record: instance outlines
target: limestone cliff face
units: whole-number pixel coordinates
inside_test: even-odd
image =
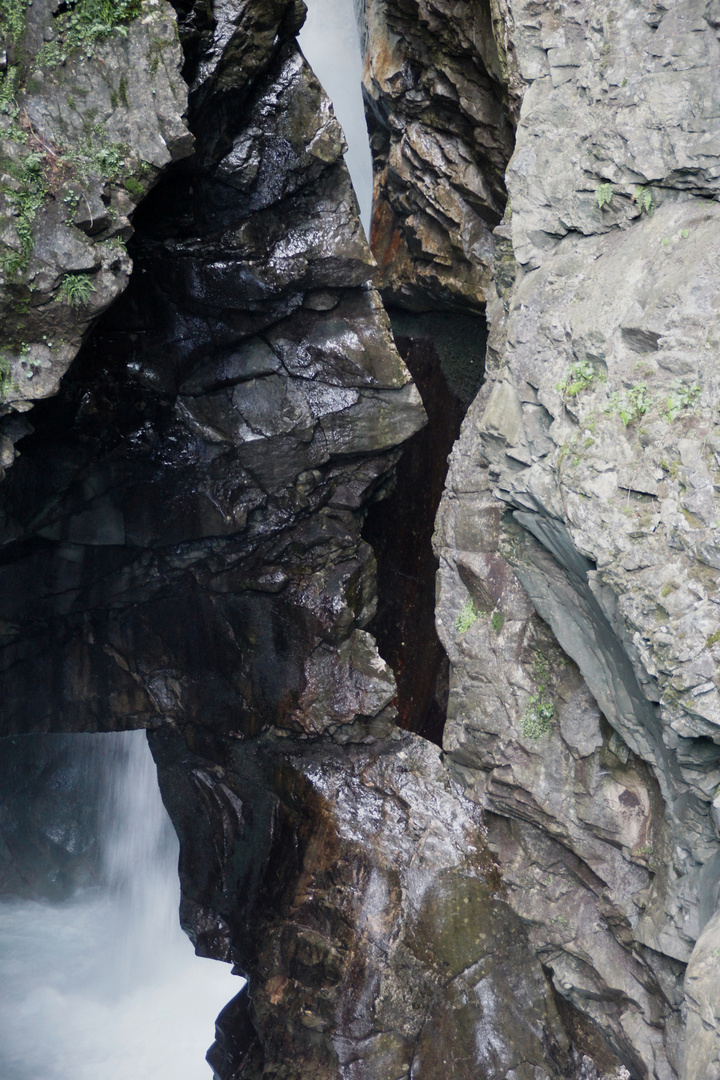
[[[507,180],[509,207],[496,236],[496,288],[489,302],[488,382],[469,412],[455,453],[436,537],[441,561],[438,624],[452,660],[451,708],[444,743],[450,759],[487,810],[490,833],[512,898],[560,992],[592,1018],[639,1076],[699,1078],[717,1073],[717,991],[708,959],[715,939],[720,857],[715,799],[718,787],[717,582],[717,325],[718,235],[717,18],[712,5],[688,1],[671,6],[512,3],[513,40],[521,77],[527,83]],[[458,613],[472,601],[472,618],[458,623]]]

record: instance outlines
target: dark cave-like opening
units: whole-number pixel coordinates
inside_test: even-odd
[[[441,745],[447,709],[449,663],[435,629],[435,575],[439,564],[431,546],[434,524],[447,473],[448,457],[459,434],[463,417],[483,381],[487,326],[483,316],[444,312],[412,313],[395,308],[390,312],[396,344],[421,394],[429,423],[407,442],[396,470],[393,490],[370,507],[362,534],[375,550],[378,567],[378,612],[371,627],[381,654],[395,672],[397,683],[397,706],[400,726]]]

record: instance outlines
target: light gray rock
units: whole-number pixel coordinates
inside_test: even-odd
[[[477,799],[513,824],[498,824],[498,853],[505,873],[517,875],[515,902],[553,973],[557,989],[591,1016],[640,1076],[714,1076],[719,1031],[710,1016],[713,989],[693,949],[717,904],[718,832],[710,809],[720,784],[720,702],[715,654],[720,633],[717,581],[718,490],[717,433],[720,250],[717,31],[708,5],[691,0],[650,10],[634,4],[512,2],[514,54],[526,88],[507,180],[510,205],[496,237],[496,290],[489,302],[488,381],[466,417],[437,524],[439,629],[451,660],[451,707],[445,746]],[[542,866],[548,854],[529,856],[529,834],[540,843],[563,843],[601,882],[602,901],[569,882],[566,937],[548,934],[551,881],[531,880],[523,861]],[[486,594],[504,621],[483,617],[461,634],[457,617],[469,589],[474,599]],[[677,988],[686,962],[693,1049],[682,1074],[684,1005]],[[627,989],[636,963],[660,986],[644,999]],[[568,692],[568,656],[578,665],[581,691],[600,708],[596,713]],[[583,904],[609,932],[583,939]],[[616,868],[599,861],[596,845],[614,833]],[[627,781],[630,768],[639,779],[612,796],[612,783]],[[585,788],[594,767],[606,775],[602,785]],[[581,762],[583,782],[562,771]],[[653,1019],[659,993],[665,1002],[662,1020]]]

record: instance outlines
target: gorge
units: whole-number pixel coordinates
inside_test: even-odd
[[[180,922],[199,956],[228,977],[209,1062],[217,1080],[709,1080],[720,1077],[720,837],[719,374],[720,7],[716,0],[477,0],[356,0],[374,187],[368,245],[344,158],[345,139],[328,97],[302,53],[303,0],[0,0],[0,463],[1,907],[80,898],[97,877],[96,823],[85,799],[77,831],[49,828],[47,740],[141,738],[145,728],[163,800],[179,840]],[[50,1065],[27,1063],[7,1080],[40,1080]],[[27,782],[13,785],[18,752]]]

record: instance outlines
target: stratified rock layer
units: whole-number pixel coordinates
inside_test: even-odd
[[[515,71],[505,49],[509,45],[499,5],[482,1],[463,10],[447,0],[392,3],[381,0],[365,0],[359,6],[364,18],[366,63],[364,81],[375,176],[371,243],[380,267],[378,280],[386,300],[419,310],[445,305],[480,310],[492,277],[493,250],[492,229],[500,221],[505,205],[504,172],[512,150],[519,84],[513,74],[508,94],[508,71]]]
[[[514,48],[526,89],[507,181],[511,209],[497,231],[496,294],[490,305],[489,380],[468,415],[454,455],[436,537],[441,562],[438,626],[451,658],[451,704],[444,746],[474,794],[493,815],[487,822],[511,897],[559,991],[594,1020],[637,1076],[699,1080],[717,1072],[716,975],[707,960],[716,937],[720,853],[714,803],[720,780],[717,660],[717,479],[718,219],[717,20],[712,5],[687,1],[673,5],[512,3]],[[681,975],[690,960],[686,997]]]

